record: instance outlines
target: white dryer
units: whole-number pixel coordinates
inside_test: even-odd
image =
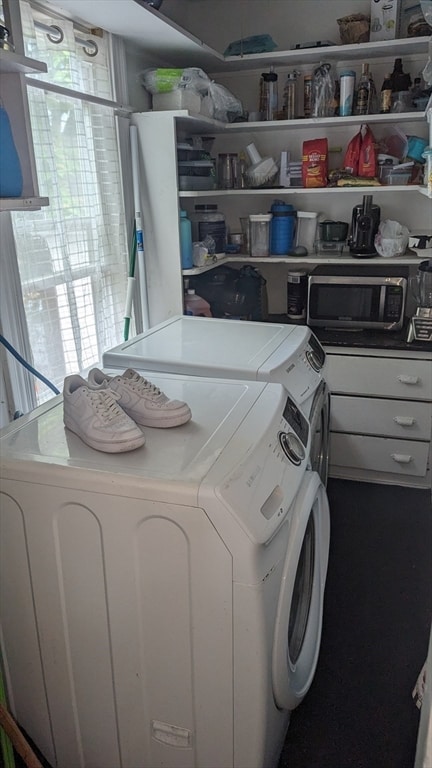
[[[193,375],[279,382],[301,408],[311,423],[312,436],[310,458],[312,468],[320,473],[322,481],[327,484],[329,439],[330,395],[323,374],[325,363],[325,353],[318,339],[307,326],[253,322],[184,316],[176,316],[103,354],[103,366],[120,368],[145,366],[146,370],[182,373]]]
[[[309,423],[280,384],[153,374],[151,379],[171,397],[186,400],[192,408],[192,421],[173,430],[146,429],[146,444],[137,450],[119,455],[96,452],[63,428],[61,395],[5,428],[0,438],[1,524],[0,591],[1,646],[10,706],[17,720],[55,768],[216,768],[271,768],[276,766],[292,709],[301,701],[312,681],[320,643],[324,588],[329,546],[329,513],[325,489],[316,473],[305,469],[310,443]]]

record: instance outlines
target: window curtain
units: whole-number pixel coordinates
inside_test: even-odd
[[[90,36],[80,32],[79,37],[93,40],[97,46],[97,55],[90,55],[76,37],[72,23],[64,19],[58,20],[34,11],[27,2],[21,2],[26,55],[47,62],[49,73],[37,76],[39,80],[80,92],[80,98],[72,98],[63,94],[28,86],[30,114],[40,194],[50,197],[50,205],[38,211],[13,212],[12,217],[23,303],[34,367],[61,390],[65,375],[84,371],[101,360],[103,351],[121,341],[128,271],[128,252],[115,115],[113,108],[98,105],[85,100],[84,93],[113,100],[110,74],[109,37]],[[61,26],[63,40],[59,43],[52,42],[38,24]],[[34,382],[36,402],[42,402],[52,396],[52,391],[35,377]]]

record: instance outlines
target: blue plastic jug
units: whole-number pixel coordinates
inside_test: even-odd
[[[180,210],[180,242],[181,264],[182,269],[191,269],[193,266],[193,252],[192,237],[191,222],[187,216],[187,212],[183,210]]]
[[[272,218],[270,229],[270,255],[288,255],[289,251],[293,248],[297,213],[293,205],[287,204],[280,200],[275,200],[271,207]]]
[[[13,197],[20,197],[22,194],[23,183],[22,172],[19,157],[16,148],[8,115],[5,109],[0,106],[0,197],[4,198]]]

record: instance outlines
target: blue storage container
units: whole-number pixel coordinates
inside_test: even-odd
[[[19,157],[16,148],[8,115],[4,108],[0,105],[0,197],[4,198],[13,197],[20,197],[22,194],[23,183],[22,172]]]
[[[181,264],[182,269],[191,269],[193,266],[193,254],[192,235],[191,222],[188,217],[186,211],[180,209],[180,242]]]
[[[270,255],[287,255],[294,245],[294,241],[297,213],[293,205],[287,204],[280,200],[275,200],[271,207],[272,218],[270,229]]]

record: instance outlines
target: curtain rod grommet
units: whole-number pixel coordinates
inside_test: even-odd
[[[47,38],[54,44],[60,44],[64,39],[64,35],[63,30],[59,27],[55,25],[50,25],[50,29],[54,30],[54,34],[51,33],[47,33]]]

